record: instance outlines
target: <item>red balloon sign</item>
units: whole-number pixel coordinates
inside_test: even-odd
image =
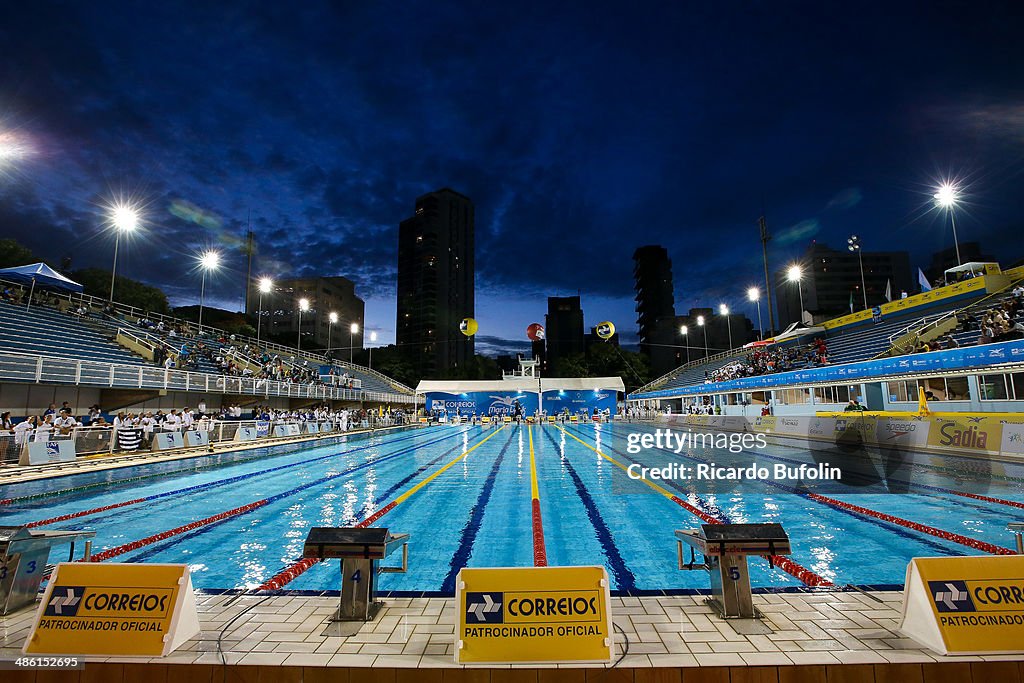
[[[543,326],[537,322],[532,324],[527,327],[527,337],[532,341],[544,340],[545,336],[545,331]]]

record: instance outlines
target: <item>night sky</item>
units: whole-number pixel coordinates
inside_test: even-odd
[[[957,231],[1010,263],[1024,253],[1024,48],[1020,42],[1024,6],[1019,2],[920,3],[541,3],[409,2],[176,3],[5,3],[0,16],[0,137],[21,151],[0,158],[0,237],[14,237],[50,260],[72,255],[74,267],[110,267],[114,236],[104,228],[105,205],[118,196],[144,204],[144,230],[122,248],[118,272],[164,287],[175,305],[196,303],[200,289],[194,254],[209,246],[224,249],[227,265],[207,287],[212,304],[238,309],[242,302],[246,263],[240,249],[249,216],[259,243],[254,275],[345,275],[367,302],[367,325],[385,343],[394,340],[397,227],[421,193],[447,185],[471,197],[476,205],[478,351],[495,351],[525,340],[526,325],[543,319],[547,296],[582,293],[588,326],[608,318],[635,342],[631,255],[639,244],[664,243],[674,260],[677,311],[725,302],[742,311],[746,287],[763,284],[756,220],[764,209],[774,236],[771,259],[780,268],[814,240],[839,247],[856,231],[867,249],[909,249],[915,268],[953,239],[929,200],[938,180],[954,178],[966,191]]]

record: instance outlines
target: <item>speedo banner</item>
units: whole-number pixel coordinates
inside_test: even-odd
[[[200,631],[188,565],[165,564],[60,563],[52,575],[36,615],[35,622],[23,649],[24,654],[165,656]]]
[[[605,568],[596,566],[579,567],[539,567],[483,569],[465,568],[460,571],[457,583],[456,603],[459,616],[455,652],[456,663],[491,663],[610,662],[613,653],[609,582]]]
[[[915,558],[908,565],[901,624],[901,632],[941,654],[1003,654],[1024,652],[1024,555],[990,556]]]

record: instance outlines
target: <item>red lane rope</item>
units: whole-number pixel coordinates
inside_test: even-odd
[[[1024,509],[1024,503],[979,494],[953,491],[948,492],[964,497],[970,498],[987,502],[1000,504]]]
[[[809,569],[786,557],[775,555],[763,555],[765,559],[808,586],[815,587],[829,587],[835,584]],[[672,496],[671,500],[707,523],[712,524],[724,524],[721,520],[692,505],[676,496]]]
[[[541,513],[540,502],[537,498],[532,498],[532,505],[533,545],[534,547],[534,565],[538,567],[544,567],[548,566]]]
[[[86,510],[28,523],[25,527],[30,528],[66,521],[80,517],[94,514],[136,504],[147,501],[147,498],[126,501]]]
[[[859,514],[872,517],[917,531],[996,555],[1012,555],[1017,554],[1010,549],[927,525],[915,522],[867,508],[818,494],[808,493],[807,496],[813,500],[835,507]]]
[[[101,562],[153,543],[158,542],[237,515],[242,514],[263,506],[269,502],[266,498],[231,510],[166,531],[94,554],[90,561]]]

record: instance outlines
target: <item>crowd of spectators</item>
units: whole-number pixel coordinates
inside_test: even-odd
[[[765,347],[757,349],[748,354],[745,358],[733,361],[719,368],[705,373],[705,383],[713,383],[810,367],[815,367],[827,364],[827,345],[824,339],[816,338],[811,344],[783,348]]]
[[[1012,291],[1011,296],[996,305],[977,313],[966,311],[957,316],[958,329],[964,333],[977,329],[980,333],[977,339],[978,344],[1008,341],[1024,338],[1024,324],[1020,319],[1024,304],[1024,284],[1018,284]],[[918,349],[919,351],[934,350],[935,346],[927,349]]]
[[[11,460],[25,443],[43,442],[59,438],[73,438],[86,432],[93,437],[104,430],[137,429],[142,431],[142,441],[148,448],[154,433],[192,430],[213,431],[221,424],[248,420],[278,424],[331,423],[334,430],[342,431],[381,424],[393,425],[408,424],[414,421],[413,411],[388,407],[377,409],[333,409],[326,403],[299,409],[280,409],[260,404],[246,410],[236,404],[226,404],[219,408],[208,410],[205,400],[200,400],[195,408],[188,406],[166,410],[119,411],[108,419],[98,404],[91,406],[86,415],[77,418],[67,401],[59,409],[53,403],[41,415],[31,415],[15,423],[9,411],[0,414],[0,460]]]

